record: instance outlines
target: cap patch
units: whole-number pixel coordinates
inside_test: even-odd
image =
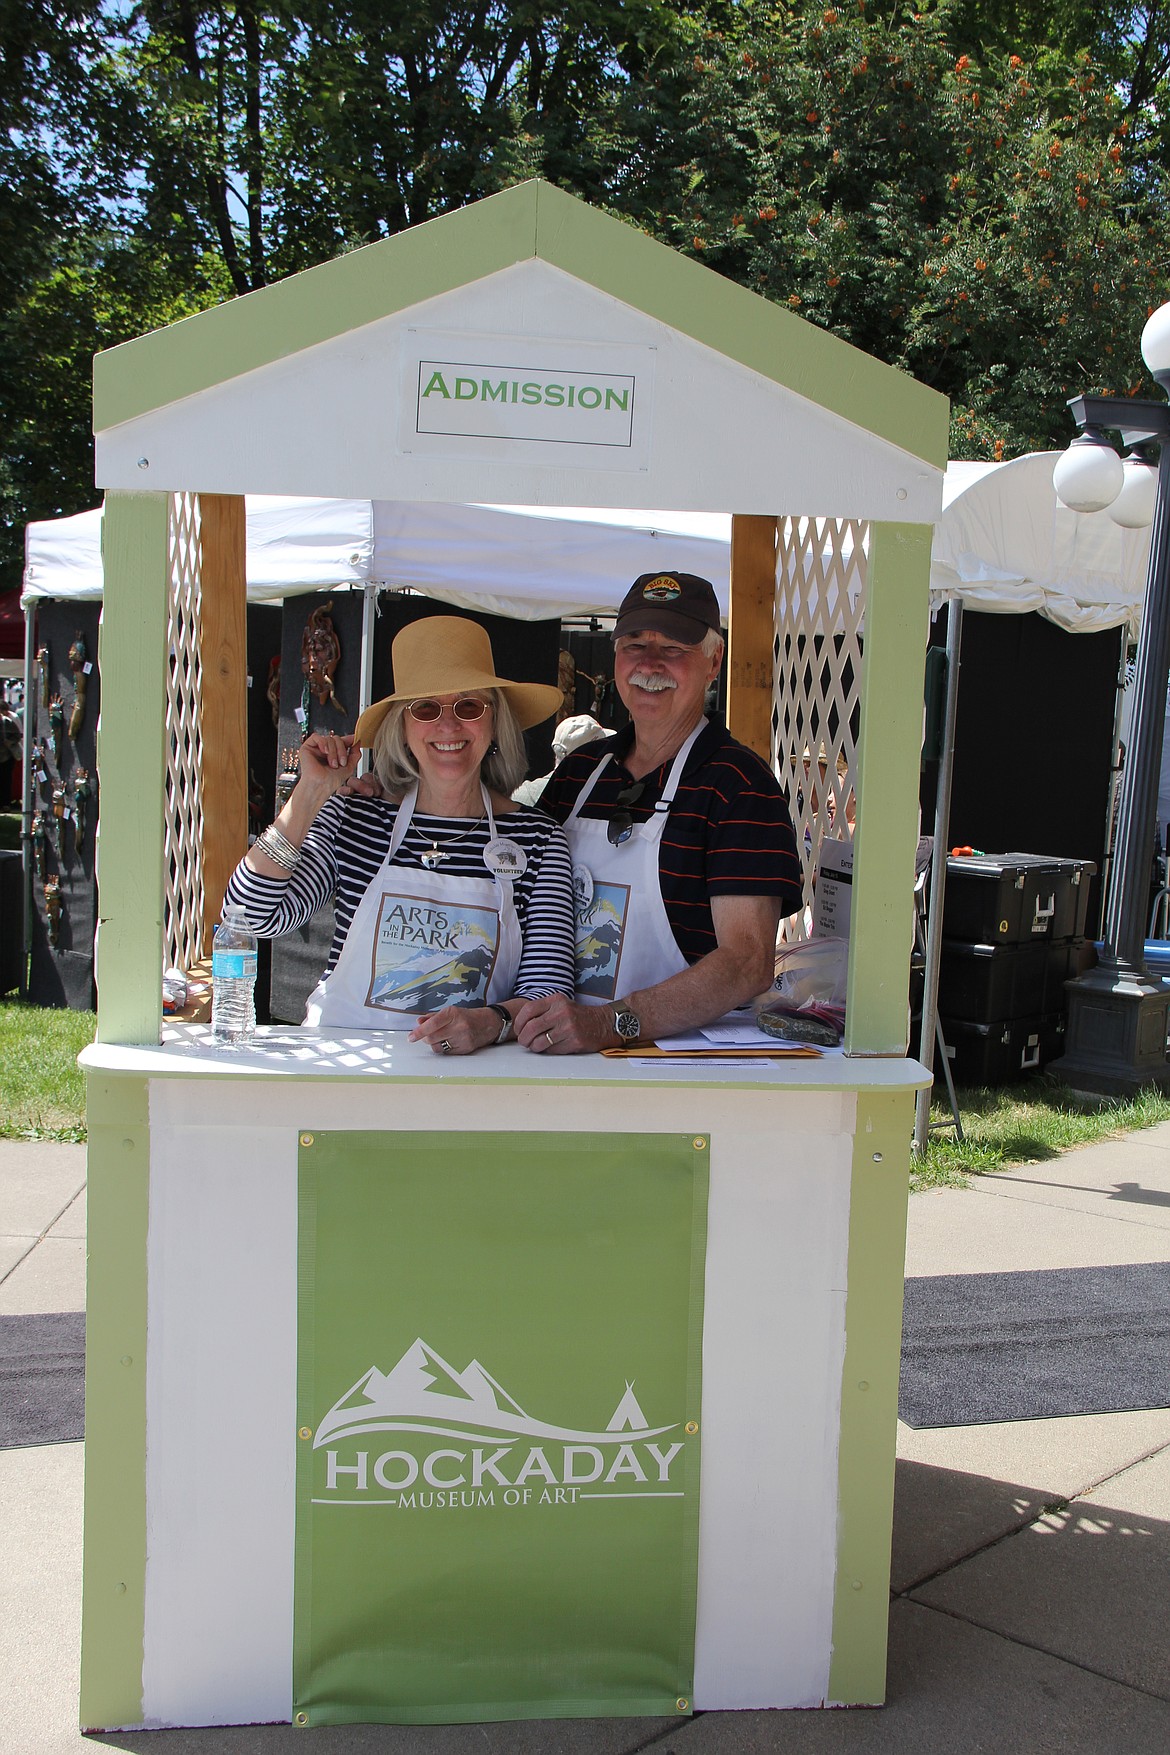
[[[658,576],[649,581],[643,588],[642,593],[643,598],[653,603],[669,603],[680,596],[682,588],[676,580],[667,576]]]

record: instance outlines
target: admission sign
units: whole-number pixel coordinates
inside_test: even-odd
[[[688,1136],[334,1132],[301,1136],[297,1514],[294,1655],[295,1723],[471,1721],[528,1717],[685,1714],[691,1710],[698,1528],[700,1375],[708,1140]]]
[[[645,469],[648,451],[655,349],[644,346],[553,341],[534,342],[517,336],[452,334],[411,329],[404,334],[400,443],[405,452],[447,447],[454,441],[487,441],[490,456],[492,442],[554,448],[547,456],[583,467]]]

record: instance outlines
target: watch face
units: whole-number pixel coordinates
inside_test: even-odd
[[[619,1035],[627,1039],[636,1039],[640,1034],[640,1023],[635,1013],[628,1009],[620,1008],[616,1010],[615,1027]]]

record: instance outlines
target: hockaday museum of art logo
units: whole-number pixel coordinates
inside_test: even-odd
[[[372,1366],[327,1412],[313,1436],[313,1451],[323,1453],[323,1476],[315,1469],[313,1504],[379,1504],[406,1510],[574,1505],[583,1500],[683,1497],[681,1460],[685,1438],[669,1438],[681,1425],[649,1426],[629,1381],[604,1429],[568,1428],[533,1417],[475,1360],[459,1371],[418,1338],[387,1374]]]

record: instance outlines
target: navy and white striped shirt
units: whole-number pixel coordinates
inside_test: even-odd
[[[334,968],[360,900],[387,856],[398,806],[391,800],[334,794],[320,810],[305,839],[299,864],[287,880],[259,876],[241,862],[229,881],[224,901],[244,906],[251,928],[261,937],[275,937],[300,927],[333,896],[335,903],[335,930],[325,973]],[[513,880],[513,895],[523,941],[523,951],[513,995],[527,998],[574,990],[574,921],[570,856],[564,831],[543,812],[523,807],[496,815],[496,833],[517,842],[527,857],[526,871]],[[468,821],[416,814],[395,857],[395,865],[425,871],[420,856],[435,844],[448,851],[441,867],[442,876],[489,877],[482,856],[489,840],[486,816],[467,834]]]

